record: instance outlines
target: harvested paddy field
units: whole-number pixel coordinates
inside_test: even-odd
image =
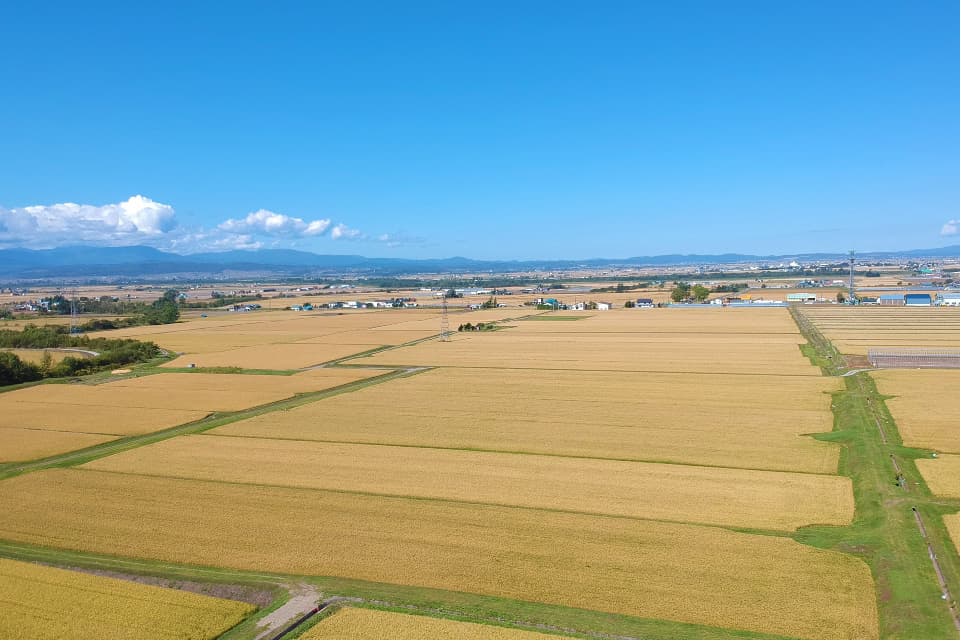
[[[866,355],[869,348],[896,347],[948,347],[957,348],[959,344],[959,325],[961,318],[958,308],[936,307],[919,307],[823,306],[804,306],[803,312],[834,345],[843,354]]]
[[[837,476],[698,467],[590,459],[419,448],[222,437],[202,435],[181,437],[95,461],[83,467],[96,470],[184,478],[416,497],[686,522],[789,531],[808,524],[849,524],[855,511],[850,479]]]
[[[218,636],[241,621],[254,607],[249,604],[180,591],[0,558],[0,603],[4,604],[0,618],[0,637],[7,639],[184,639],[210,639]]]
[[[931,458],[917,459],[915,462],[928,487],[934,495],[944,497],[957,498],[961,497],[961,488],[959,488],[959,478],[961,478],[961,456],[949,454],[942,454],[936,459]]]
[[[608,517],[309,490],[158,478],[82,470],[48,470],[0,481],[0,539],[174,562],[360,579],[453,590],[578,607],[588,605],[602,611],[799,637],[830,638],[876,637],[878,633],[873,584],[867,565],[855,557],[801,545],[787,538],[738,533],[717,528]]]
[[[394,639],[398,640],[433,639],[443,640],[470,639],[555,639],[566,638],[524,630],[387,611],[345,607],[322,620],[301,635],[300,639]]]
[[[839,389],[839,381],[823,377],[795,377],[696,375],[656,373],[445,369],[429,371],[278,413],[268,414],[218,428],[210,432],[227,435],[518,452],[834,474],[837,470],[839,446],[803,435],[831,431],[833,423],[828,392]]]
[[[870,372],[880,393],[892,397],[884,401],[896,423],[904,444],[911,447],[929,448],[941,452],[959,454],[959,425],[961,421],[959,410],[959,388],[961,381],[959,370],[932,370],[886,370]]]

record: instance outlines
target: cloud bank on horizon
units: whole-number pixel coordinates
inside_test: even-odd
[[[244,217],[228,219],[213,228],[190,228],[179,224],[174,207],[140,195],[135,195],[120,203],[101,205],[64,203],[8,209],[0,207],[0,248],[20,247],[34,249],[45,249],[69,245],[122,246],[129,245],[148,245],[174,252],[218,251],[272,247],[290,247],[305,239],[328,237],[333,240],[370,240],[390,245],[397,242],[397,237],[387,234],[372,237],[343,223],[333,224],[330,218],[310,220],[262,209],[249,213]]]

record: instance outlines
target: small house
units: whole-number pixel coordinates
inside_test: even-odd
[[[635,308],[650,308],[654,307],[654,303],[653,299],[649,298],[637,298],[635,304]]]
[[[597,302],[596,305],[596,309],[599,310],[608,310],[612,309],[612,303],[608,302]]]
[[[952,306],[956,307],[961,306],[961,293],[957,292],[950,292],[946,293],[941,293],[937,294],[935,302],[936,306]]]

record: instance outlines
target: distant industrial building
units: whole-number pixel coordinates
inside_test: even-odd
[[[921,294],[913,293],[904,295],[904,306],[931,306],[932,300],[929,294]]]
[[[797,293],[791,293],[787,294],[787,302],[815,302],[817,298],[815,294],[803,292]]]

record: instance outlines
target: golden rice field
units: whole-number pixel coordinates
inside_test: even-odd
[[[316,624],[299,637],[303,639],[386,639],[397,640],[436,639],[440,640],[475,639],[560,639],[564,637],[550,635],[518,629],[379,610],[344,607]]]
[[[165,364],[164,367],[186,367],[191,364],[201,367],[238,367],[246,369],[265,369],[282,370],[297,369],[317,365],[376,348],[382,346],[378,344],[326,344],[304,343],[275,343],[268,345],[260,345],[215,352],[182,355]]]
[[[956,550],[961,549],[961,520],[959,520],[959,513],[943,515],[943,519],[951,539],[953,541]]]
[[[180,591],[5,559],[0,559],[0,603],[4,604],[0,617],[0,637],[10,639],[213,639],[238,623],[255,608],[249,604]]]
[[[94,386],[75,384],[39,385],[0,394],[0,462],[19,461],[50,456],[98,444],[124,436],[151,432],[198,420],[214,411],[234,411],[287,398],[299,393],[326,389],[385,373],[381,370],[321,369],[290,376],[184,373],[171,373],[129,378]]]
[[[624,371],[635,371],[820,376],[820,370],[800,358],[799,342],[759,345],[744,341],[721,343],[694,336],[672,342],[651,341],[624,345],[606,338],[586,334],[564,342],[561,350],[557,336],[525,335],[505,330],[474,334],[456,334],[450,343],[431,341],[387,351],[349,361],[354,364],[377,365],[423,365],[451,367]]]
[[[760,309],[696,307],[688,309],[620,309],[604,311],[587,311],[531,312],[537,316],[549,317],[554,316],[581,318],[577,321],[547,321],[531,320],[514,323],[516,330],[534,333],[575,333],[579,334],[601,332],[628,333],[646,333],[724,334],[782,334],[797,337],[799,344],[804,342],[796,325],[785,309],[772,308]]]
[[[849,524],[855,512],[850,479],[838,476],[656,464],[592,459],[419,448],[222,437],[203,435],[176,438],[95,461],[83,467],[96,470],[184,478],[416,497],[654,519],[789,531],[808,524]]]
[[[520,452],[834,474],[837,470],[839,447],[804,435],[832,430],[831,392],[839,389],[839,380],[823,377],[696,374],[540,370],[444,368],[425,372],[299,407],[281,414],[273,413],[217,428],[212,434]]]
[[[40,365],[43,361],[45,354],[49,354],[51,364],[57,364],[68,357],[80,359],[88,358],[90,356],[82,352],[47,349],[5,349],[4,351],[14,354],[22,361]]]
[[[0,538],[12,541],[175,562],[359,579],[461,591],[632,615],[808,638],[870,638],[879,635],[873,585],[869,567],[853,556],[801,545],[788,538],[740,533],[712,527],[525,509],[298,489],[159,478],[83,470],[53,469],[7,479],[0,483]]]
[[[959,425],[961,421],[959,410],[959,390],[961,386],[961,377],[958,370],[931,370],[886,370],[870,372],[881,394],[895,397],[887,399],[885,403],[896,423],[904,444],[913,447],[929,448],[940,452],[959,453]]]
[[[961,456],[949,454],[940,454],[937,459],[932,458],[916,459],[915,463],[930,491],[937,496],[956,498],[961,497],[961,488],[959,488],[959,478],[961,478]]]
[[[119,437],[112,435],[40,430],[15,427],[0,427],[0,463],[30,460],[90,447],[114,440]]]
[[[821,307],[804,307],[804,313],[835,346],[842,353],[866,355],[869,348],[896,347],[946,347],[957,348],[959,344],[959,327],[961,316],[958,308],[930,307],[903,307],[843,306]]]

